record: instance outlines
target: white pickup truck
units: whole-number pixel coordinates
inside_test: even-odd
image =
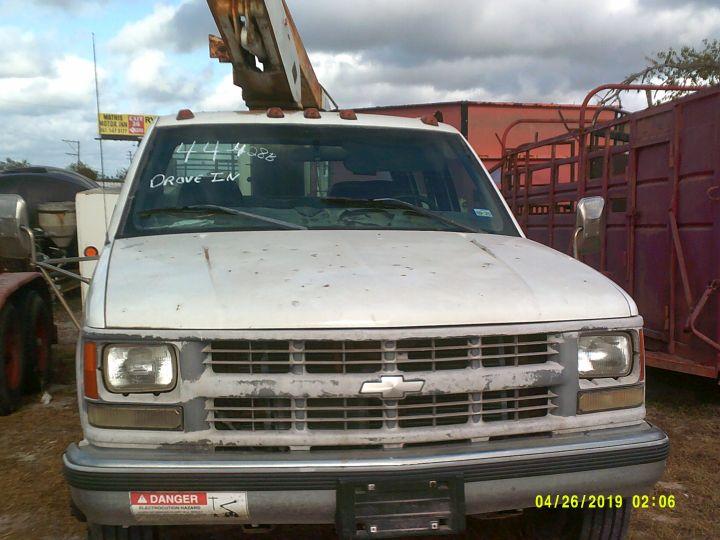
[[[628,527],[630,496],[650,488],[662,475],[668,451],[667,435],[645,422],[642,320],[632,299],[612,282],[582,263],[525,238],[477,156],[458,132],[431,117],[420,120],[330,112],[270,110],[266,112],[197,114],[187,111],[159,120],[138,151],[112,218],[108,237],[88,294],[77,362],[79,403],[85,440],[68,447],[63,463],[76,511],[87,519],[91,538],[151,538],[157,525],[335,523],[341,538],[364,538],[461,532],[467,516],[529,509],[577,495],[583,502],[538,521],[548,537],[622,539]],[[578,205],[577,251],[591,250],[603,201],[585,200]]]

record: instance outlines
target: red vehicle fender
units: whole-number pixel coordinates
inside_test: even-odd
[[[8,272],[4,273],[0,273],[0,307],[1,309],[10,297],[21,289],[31,284],[39,291],[47,302],[51,303],[51,296],[47,287],[41,274],[36,272]],[[56,327],[53,324],[53,342],[57,341]]]

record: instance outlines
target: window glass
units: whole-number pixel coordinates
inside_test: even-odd
[[[341,229],[460,230],[512,235],[518,234],[488,177],[459,135],[418,130],[336,127],[222,125],[157,129],[147,151],[148,158],[134,184],[122,234],[126,236],[212,230],[257,230],[283,228]]]

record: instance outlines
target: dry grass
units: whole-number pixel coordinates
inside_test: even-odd
[[[650,371],[648,375],[648,419],[668,432],[671,443],[671,451],[667,469],[661,482],[656,485],[655,495],[675,495],[677,503],[675,510],[661,509],[639,510],[635,512],[632,539],[674,540],[678,538],[709,539],[720,538],[720,521],[717,514],[720,504],[720,402],[720,387],[712,381],[661,371]]]
[[[30,396],[19,412],[0,419],[0,473],[4,504],[0,508],[0,538],[4,540],[47,539],[79,539],[84,537],[84,526],[69,515],[69,495],[62,476],[60,457],[66,446],[81,437],[77,416],[73,383],[73,361],[75,333],[61,313],[61,344],[55,349],[60,365],[59,376],[61,385],[53,389],[53,400],[49,406],[40,405],[38,396]],[[720,523],[716,514],[720,504],[720,409],[720,389],[712,382],[670,373],[651,371],[649,375],[648,418],[667,431],[671,438],[672,447],[667,472],[655,490],[655,495],[674,494],[678,503],[674,510],[637,510],[634,515],[631,536],[633,540],[649,539],[658,540],[684,538],[702,539],[720,538]],[[526,537],[517,521],[512,519],[501,522],[471,521],[466,538],[488,538],[513,539]],[[283,527],[274,534],[257,538],[314,539],[335,539],[333,527]],[[202,528],[167,530],[162,537],[175,540],[236,538],[238,533]]]

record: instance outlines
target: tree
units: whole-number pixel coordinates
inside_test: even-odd
[[[72,164],[67,167],[70,170],[78,173],[92,180],[98,180],[99,175],[98,171],[81,161]]]
[[[115,173],[113,177],[114,180],[124,181],[127,175],[128,169],[127,167],[120,167]]]
[[[4,161],[0,160],[0,170],[7,170],[26,167],[30,167],[30,163],[26,160],[16,161],[11,158],[7,157]]]
[[[651,84],[697,86],[716,85],[720,84],[720,40],[712,40],[704,39],[700,48],[689,46],[684,46],[679,49],[670,48],[647,58],[648,64],[643,70],[631,74],[621,83],[626,84]],[[655,101],[666,101],[674,99],[686,93],[682,91],[666,92],[661,99],[657,99],[658,93],[647,92],[649,107]],[[615,102],[620,102],[620,91],[612,90],[601,98],[600,104],[605,105]]]

